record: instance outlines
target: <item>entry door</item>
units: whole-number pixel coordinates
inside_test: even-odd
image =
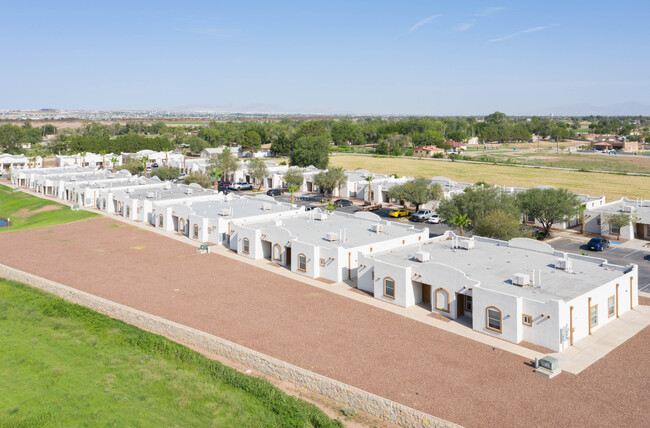
[[[460,317],[464,315],[465,300],[465,296],[464,294],[460,294],[456,294],[457,300],[457,317]]]
[[[636,226],[636,238],[638,238],[643,239],[645,236],[644,232],[645,224],[641,223],[637,223]]]
[[[291,268],[291,249],[290,247],[286,247],[285,250],[286,262],[286,266],[290,268]]]
[[[431,302],[431,285],[422,283],[422,301],[430,304]]]

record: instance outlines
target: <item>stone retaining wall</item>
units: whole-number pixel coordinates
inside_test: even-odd
[[[162,335],[177,342],[213,352],[275,378],[288,381],[296,385],[332,399],[347,406],[357,409],[404,427],[457,427],[457,425],[343,383],[309,371],[218,337],[75,289],[10,267],[0,264],[0,277],[28,284],[62,298],[70,302],[78,304],[113,318],[118,319],[148,331]]]

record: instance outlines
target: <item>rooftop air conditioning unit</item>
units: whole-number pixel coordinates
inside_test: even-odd
[[[229,216],[230,214],[230,209],[228,208],[224,208],[220,210],[220,215],[223,216]]]
[[[416,252],[414,256],[414,260],[420,262],[425,262],[430,260],[431,258],[431,256],[429,252],[423,251],[418,251],[420,252]]]
[[[189,188],[185,190],[185,194],[190,195],[192,195],[192,191],[193,192],[191,188]]]
[[[530,276],[527,274],[519,273],[515,273],[517,274],[514,274],[512,282],[514,285],[521,286],[529,285],[530,283]]]
[[[149,198],[154,198],[155,194],[154,192],[147,192],[146,197]]]
[[[272,204],[268,203],[264,203],[262,207],[263,210],[266,211],[270,211],[272,208]]]
[[[557,258],[555,262],[555,268],[558,269],[562,270],[566,270],[569,264],[569,260],[565,258]]]
[[[469,250],[475,248],[475,242],[473,238],[466,239],[460,238],[458,242],[458,246],[463,249]]]
[[[379,233],[383,231],[383,225],[379,223],[377,223],[372,225],[371,230],[374,232]]]
[[[338,233],[334,232],[328,232],[325,237],[326,240],[330,242],[338,241],[339,237]]]
[[[327,214],[325,213],[315,213],[314,215],[314,219],[317,220],[323,221],[327,219]]]
[[[74,177],[70,177],[70,181],[77,181],[76,177],[72,176]]]
[[[622,207],[622,211],[630,213],[634,211],[634,206],[628,205],[623,205]]]

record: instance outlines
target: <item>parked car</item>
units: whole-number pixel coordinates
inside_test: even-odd
[[[379,204],[375,204],[371,202],[365,202],[360,206],[359,210],[362,211],[374,211],[378,210],[382,208],[382,204],[380,202]]]
[[[219,181],[218,184],[219,187],[226,188],[230,188],[230,187],[233,183],[226,181]]]
[[[153,168],[157,168],[160,166],[156,163],[153,163],[152,166]]]
[[[422,209],[413,214],[411,218],[411,221],[418,222],[422,222],[427,220],[433,213],[433,211],[429,209]]]
[[[404,209],[394,209],[389,212],[389,216],[397,218],[402,217],[407,217],[411,215],[411,211]]]
[[[315,209],[316,208],[318,207],[312,206],[305,206],[305,211],[311,211]]]
[[[353,205],[351,201],[344,199],[339,199],[335,201],[334,200],[334,205],[336,205],[338,207],[344,207],[351,206]]]
[[[426,223],[435,224],[439,224],[440,222],[440,218],[438,214],[434,212],[426,219]]]
[[[610,246],[610,243],[607,239],[594,237],[596,238],[593,238],[588,242],[587,247],[589,250],[598,251],[602,251]]]
[[[265,193],[269,196],[279,196],[283,194],[283,191],[279,189],[270,189]]]
[[[252,190],[253,187],[251,183],[243,182],[236,182],[231,184],[229,188],[233,190]]]

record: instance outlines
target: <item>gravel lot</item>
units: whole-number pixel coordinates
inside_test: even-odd
[[[97,295],[213,334],[465,426],[647,426],[647,415],[644,410],[650,385],[650,374],[646,363],[650,357],[650,329],[646,329],[577,376],[564,373],[550,381],[534,374],[529,362],[520,357],[387,312],[215,254],[197,255],[194,247],[104,217],[51,227],[0,234],[0,262]]]

